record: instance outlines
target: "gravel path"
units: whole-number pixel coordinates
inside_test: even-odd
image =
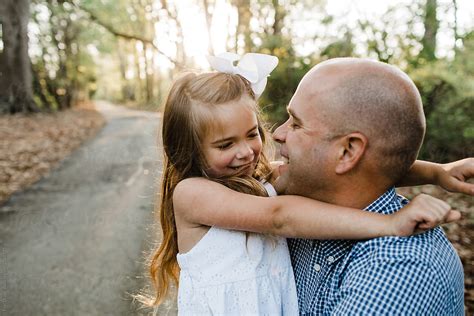
[[[138,315],[137,304],[132,304],[129,293],[135,293],[144,285],[143,274],[144,252],[148,250],[157,231],[152,227],[152,213],[156,184],[161,172],[161,165],[156,144],[156,138],[160,117],[155,113],[133,111],[104,102],[99,102],[96,107],[105,116],[107,123],[94,139],[84,144],[45,178],[30,188],[14,195],[0,210],[0,315]],[[159,314],[174,314],[172,308]]]

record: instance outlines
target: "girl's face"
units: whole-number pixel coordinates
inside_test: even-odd
[[[207,163],[207,167],[206,171],[209,176],[214,177],[228,176],[243,173],[251,176],[255,170],[262,148],[262,141],[258,129],[258,124],[257,117],[253,109],[255,105],[255,101],[245,95],[239,100],[229,102],[219,105],[213,118],[212,126],[204,139],[203,146],[203,152]]]

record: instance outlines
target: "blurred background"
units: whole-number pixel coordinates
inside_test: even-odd
[[[474,76],[474,3],[469,0],[354,1],[228,0],[127,0],[17,1],[3,0],[4,11],[0,33],[0,50],[4,64],[18,66],[27,82],[15,88],[19,91],[0,90],[3,112],[39,110],[60,110],[93,98],[105,99],[144,109],[158,110],[174,75],[184,69],[209,69],[204,56],[228,51],[240,53],[255,52],[274,54],[280,58],[280,64],[270,78],[270,83],[261,102],[270,121],[281,122],[286,116],[285,108],[301,77],[311,66],[324,59],[341,56],[356,56],[373,58],[399,66],[411,76],[419,88],[423,97],[428,124],[428,131],[421,158],[445,161],[472,155],[474,151]],[[4,72],[1,88],[11,82]],[[12,93],[19,102],[12,104]],[[16,4],[11,9],[8,2]]]
[[[259,100],[268,123],[273,126],[286,120],[286,107],[302,76],[314,65],[328,58],[349,56],[366,57],[396,65],[409,74],[421,92],[427,123],[427,131],[420,158],[432,161],[443,162],[474,156],[474,2],[470,0],[402,0],[398,1],[340,0],[179,0],[0,0],[0,146],[0,205],[0,224],[2,240],[3,279],[8,279],[8,258],[17,256],[8,249],[8,242],[16,233],[6,223],[27,204],[20,192],[40,179],[81,144],[100,136],[119,114],[116,106],[135,111],[120,114],[130,118],[141,116],[158,122],[159,118],[136,113],[159,112],[171,82],[176,75],[185,70],[210,70],[205,56],[229,51],[238,53],[257,52],[277,55],[280,61],[278,67],[271,75],[265,93]],[[442,198],[464,213],[462,222],[445,227],[462,258],[466,274],[466,313],[474,311],[474,260],[472,242],[474,231],[473,198],[457,194],[449,194],[435,187],[426,186],[401,190],[408,197],[423,191]],[[156,180],[160,175],[150,166],[144,167],[143,152],[132,161],[140,160],[140,175],[150,175]],[[113,154],[99,154],[87,148],[88,163],[106,162]],[[0,306],[11,312],[8,303],[8,281],[0,290]],[[158,125],[153,125],[146,135],[155,144]],[[149,160],[159,165],[158,145],[156,155]],[[131,181],[131,176],[125,175],[120,181]],[[152,247],[148,243],[139,251]],[[111,169],[106,179],[113,178]],[[153,192],[146,197],[153,201]]]
[[[3,109],[12,112],[33,108],[59,110],[70,107],[75,103],[94,98],[106,99],[136,107],[158,111],[173,75],[185,69],[207,69],[206,54],[216,54],[226,51],[241,53],[258,52],[273,54],[280,58],[280,64],[271,77],[269,86],[261,102],[269,119],[274,122],[281,122],[285,116],[285,108],[301,77],[313,64],[328,58],[342,56],[356,56],[373,58],[399,66],[411,76],[418,86],[423,96],[428,124],[428,133],[421,157],[441,161],[472,155],[474,135],[474,80],[474,3],[469,0],[360,1],[222,0],[119,0],[29,1],[2,0],[2,4],[7,7],[2,20],[1,38],[24,42],[25,48],[3,57],[9,64],[18,66],[32,82],[18,88],[25,99],[24,105],[2,105]],[[14,38],[9,20],[14,20],[16,15],[21,23],[28,23]],[[8,103],[9,97],[7,89],[2,89],[0,100]],[[15,3],[15,8],[8,12],[8,2]],[[0,42],[0,52],[4,50],[5,43]]]

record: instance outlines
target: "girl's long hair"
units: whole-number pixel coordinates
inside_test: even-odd
[[[255,96],[248,81],[239,75],[220,73],[208,73],[200,74],[188,73],[175,81],[170,91],[165,104],[162,129],[162,138],[164,153],[163,170],[161,190],[161,204],[154,209],[159,215],[162,231],[162,242],[152,256],[149,267],[152,281],[155,291],[154,297],[148,304],[153,305],[158,305],[167,297],[170,287],[173,283],[177,286],[179,278],[179,269],[176,257],[178,253],[177,233],[172,198],[175,187],[181,180],[192,177],[207,177],[205,172],[206,164],[201,147],[202,141],[209,129],[213,118],[213,108],[230,101],[238,100],[245,95],[250,96],[255,102],[255,110],[258,120],[258,126],[264,149],[261,154],[256,168],[252,177],[241,175],[210,179],[237,191],[255,195],[266,196],[266,192],[260,181],[268,178],[272,171],[267,157],[269,153],[266,144],[267,133],[262,125],[260,118]]]

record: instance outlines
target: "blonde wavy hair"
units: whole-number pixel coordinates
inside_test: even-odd
[[[162,129],[162,137],[164,152],[164,161],[161,190],[161,203],[155,208],[162,230],[162,242],[152,255],[149,265],[149,271],[155,292],[153,297],[148,300],[147,305],[152,306],[159,305],[168,295],[171,284],[179,285],[179,268],[176,257],[178,253],[177,232],[173,207],[172,198],[175,187],[181,180],[192,177],[205,177],[222,184],[234,190],[245,193],[263,196],[268,196],[261,182],[271,176],[271,167],[267,157],[269,152],[266,141],[268,135],[262,123],[255,95],[246,79],[238,75],[219,73],[187,73],[175,81],[171,88],[165,104]],[[255,101],[254,109],[258,120],[258,126],[264,149],[261,154],[256,168],[252,176],[236,175],[230,177],[210,178],[205,174],[206,164],[201,146],[204,137],[210,129],[210,125],[213,120],[212,113],[216,107],[228,102],[237,100],[246,95]]]

